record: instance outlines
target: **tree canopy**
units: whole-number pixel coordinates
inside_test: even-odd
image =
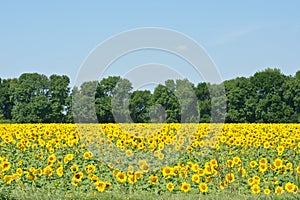
[[[300,123],[300,70],[292,76],[283,75],[280,70],[268,68],[249,77],[239,77],[216,84],[201,82],[195,85],[187,79],[179,80],[168,80],[163,84],[158,84],[152,92],[148,90],[141,90],[133,91],[131,82],[118,76],[111,76],[98,81],[85,82],[79,87],[70,88],[70,80],[68,76],[55,74],[48,77],[42,74],[34,73],[24,73],[19,78],[5,79],[0,79],[0,123],[95,123],[134,122],[138,123],[147,122],[179,122],[183,123],[194,122],[221,122],[278,123]]]

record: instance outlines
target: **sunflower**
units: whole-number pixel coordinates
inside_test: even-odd
[[[193,151],[193,147],[189,145],[188,145],[186,149],[187,152],[192,152]]]
[[[131,184],[133,184],[137,182],[137,179],[135,175],[129,175],[128,178],[128,182]]]
[[[13,177],[9,175],[5,175],[3,178],[3,180],[4,180],[6,184],[11,184],[11,182],[15,179],[11,178]]]
[[[200,182],[199,187],[200,192],[204,193],[208,192],[208,187],[206,183],[201,183]]]
[[[44,167],[43,174],[50,176],[53,174],[54,170],[51,166],[47,166],[45,169]]]
[[[234,182],[235,178],[233,173],[228,173],[230,174],[226,174],[226,180],[229,184],[230,183]]]
[[[64,158],[64,162],[67,164],[69,161],[73,160],[74,156],[73,154],[67,154]]]
[[[145,149],[145,145],[142,141],[142,143],[139,143],[137,146],[138,150],[142,150]]]
[[[174,174],[173,171],[173,169],[171,167],[167,166],[165,166],[162,170],[163,175],[166,179],[167,178],[171,175]]]
[[[82,179],[84,175],[82,172],[78,172],[75,174],[74,175],[72,179],[74,182],[80,182]]]
[[[270,189],[266,188],[267,189],[263,189],[265,190],[263,191],[265,195],[269,195],[271,193]]]
[[[241,161],[239,157],[237,156],[233,158],[233,163],[237,165],[239,165]]]
[[[260,172],[265,173],[263,172],[267,171],[268,168],[266,164],[260,164],[259,169]]]
[[[58,176],[61,177],[63,174],[63,167],[59,167],[59,169],[58,167],[56,171]]]
[[[268,162],[266,158],[261,158],[259,161],[260,164],[267,164],[267,162]]]
[[[225,143],[227,139],[225,136],[222,136],[218,139],[223,143]]]
[[[227,166],[229,167],[233,167],[234,166],[234,162],[233,161],[229,159],[228,161],[227,159]]]
[[[285,184],[285,190],[290,193],[293,193],[294,191],[294,184],[293,184],[290,182],[289,182]]]
[[[242,177],[245,177],[247,173],[246,174],[246,170],[242,167],[243,168],[238,168],[238,171],[241,176],[242,174]]]
[[[287,168],[291,170],[293,170],[293,164],[290,162],[289,161],[286,165]]]
[[[40,168],[39,167],[36,171],[37,174],[42,175],[43,174],[43,170]]]
[[[186,193],[190,190],[190,184],[186,183],[188,182],[183,182],[180,188],[180,190]]]
[[[17,168],[16,173],[19,177],[20,176],[23,174],[23,170],[21,168]]]
[[[281,159],[277,158],[276,158],[273,163],[276,169],[280,169],[282,167],[283,163]]]
[[[250,165],[251,168],[253,168],[257,166],[258,165],[256,161],[251,161],[249,165]]]
[[[21,166],[23,163],[22,159],[21,161],[20,159],[17,164],[19,165],[17,166]]]
[[[88,164],[90,165],[85,166],[85,169],[86,173],[92,173],[96,170],[96,166],[92,164]]]
[[[93,153],[88,151],[89,152],[85,152],[83,156],[84,159],[89,159],[93,157]]]
[[[95,183],[96,182],[99,180],[98,176],[94,174],[93,173],[90,179],[91,181]]]
[[[92,174],[88,174],[87,178],[94,182],[95,184],[96,180],[95,182],[93,178],[94,178],[95,175],[97,177],[96,181],[98,178],[96,175]]]
[[[98,192],[104,192],[104,191],[106,188],[106,183],[102,181],[98,181],[95,183],[96,189],[97,187]]]
[[[68,162],[70,161],[66,158],[68,157],[64,157],[63,162],[66,164],[70,163]]]
[[[280,195],[284,193],[284,191],[283,187],[279,186],[278,185],[275,189],[275,194]]]
[[[198,172],[199,166],[198,164],[193,164],[191,168],[194,172]]]
[[[11,163],[7,161],[5,161],[1,164],[0,168],[2,168],[2,171],[8,171],[11,167]]]
[[[294,185],[294,189],[293,193],[296,194],[298,193],[299,189],[297,185]]]
[[[109,189],[111,187],[111,183],[109,182],[105,182],[106,186],[106,189]]]
[[[151,184],[156,184],[154,183],[158,182],[158,177],[153,175],[150,175],[149,180],[150,185]]]
[[[158,148],[159,150],[163,150],[165,145],[164,144],[162,141],[160,144],[159,142]]]
[[[251,188],[251,192],[254,194],[259,194],[260,192],[260,188],[258,184],[254,184]]]
[[[166,184],[166,187],[170,192],[174,190],[174,184],[171,182],[170,182]]]
[[[278,154],[282,154],[284,150],[284,146],[281,146],[281,145],[277,147]]]
[[[204,176],[205,174],[205,170],[201,168],[198,169],[198,173],[200,176]]]
[[[142,177],[142,172],[140,171],[136,171],[135,174],[136,179],[141,179]]]
[[[254,184],[259,184],[261,182],[261,178],[260,177],[256,175],[256,176],[253,177],[254,181]]]
[[[192,181],[198,183],[200,182],[200,178],[198,174],[194,174],[192,177]]]
[[[206,165],[204,169],[205,173],[205,174],[210,175],[212,174],[212,170],[211,166],[207,165]]]
[[[154,151],[156,148],[156,144],[152,144],[154,143],[150,144],[149,149],[150,151]]]
[[[48,162],[50,163],[54,163],[56,161],[56,157],[55,154],[51,154],[48,158]]]
[[[35,168],[33,167],[31,167],[30,166],[29,171],[34,174],[35,172]]]
[[[264,148],[267,149],[271,146],[270,142],[266,141],[264,144]]]
[[[134,170],[134,166],[130,165],[128,167],[128,171],[127,169],[128,173],[133,174]]]
[[[139,160],[138,163],[139,166],[142,166],[147,164],[147,161],[145,160]]]
[[[79,183],[80,182],[74,181],[73,180],[72,185],[75,187],[77,187]]]
[[[43,159],[44,155],[43,157],[43,153],[40,153],[36,156],[40,159]]]
[[[158,158],[161,160],[163,160],[165,155],[164,154],[160,152],[158,155]]]
[[[119,181],[121,183],[127,182],[126,181],[127,177],[126,173],[122,172],[118,172],[116,176],[118,182]]]
[[[220,189],[222,190],[226,189],[224,188],[227,187],[227,185],[225,181],[221,181],[219,185]]]
[[[75,164],[71,166],[70,169],[73,173],[77,172],[79,168],[77,168],[79,167]]]
[[[143,172],[148,172],[150,168],[151,167],[147,164],[143,164],[145,165],[141,165],[140,168]]]
[[[126,150],[125,154],[127,157],[131,157],[133,153],[132,154],[132,150]]]
[[[108,163],[108,167],[112,169],[113,167],[114,169],[114,164],[112,163]]]

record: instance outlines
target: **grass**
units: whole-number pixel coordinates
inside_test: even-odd
[[[268,196],[260,195],[254,195],[250,194],[246,195],[236,193],[224,192],[211,194],[207,195],[199,194],[186,194],[180,193],[176,194],[166,193],[160,195],[147,192],[132,193],[118,192],[111,192],[91,194],[87,194],[80,192],[65,193],[64,191],[48,191],[41,189],[34,189],[33,191],[29,191],[25,192],[19,189],[15,189],[8,194],[4,194],[0,193],[0,199],[19,200],[27,199],[30,200],[67,200],[72,199],[77,200],[141,200],[139,199],[146,200],[203,200],[201,199],[208,200],[258,200],[262,199],[281,200],[300,200],[300,195],[292,196],[293,195],[284,194],[280,196],[276,196],[272,195]]]

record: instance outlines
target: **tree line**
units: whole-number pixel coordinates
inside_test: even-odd
[[[24,73],[19,78],[5,79],[0,79],[0,123],[87,123],[96,122],[103,123],[126,122],[134,122],[138,123],[145,122],[222,122],[235,123],[239,122],[260,123],[300,123],[300,70],[294,75],[285,75],[278,69],[268,68],[249,77],[239,77],[216,84],[201,82],[195,85],[186,79],[180,80],[168,80],[163,84],[157,85],[152,92],[148,90],[138,90],[134,91],[131,82],[118,76],[111,76],[98,81],[85,82],[79,87],[70,88],[70,80],[68,76],[62,75],[52,75],[48,77],[42,74],[34,73]]]

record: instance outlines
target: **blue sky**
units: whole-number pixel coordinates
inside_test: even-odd
[[[106,39],[114,35],[127,30],[143,27],[161,27],[176,30],[189,36],[202,45],[218,67],[222,79],[226,80],[240,76],[249,76],[268,67],[279,68],[284,74],[293,75],[300,69],[300,1],[264,1],[260,0],[244,1],[175,1],[168,0],[159,1],[73,1],[0,1],[0,78],[16,77],[25,72],[39,72],[47,75],[54,74],[64,74],[69,75],[73,83],[80,66],[93,48]],[[128,58],[134,59],[144,57],[153,58],[155,62],[163,62],[171,59],[170,57],[149,52],[151,56],[146,56],[147,51]],[[125,59],[115,63],[113,72],[118,72],[118,67],[133,64]],[[178,61],[177,64],[184,64]]]

